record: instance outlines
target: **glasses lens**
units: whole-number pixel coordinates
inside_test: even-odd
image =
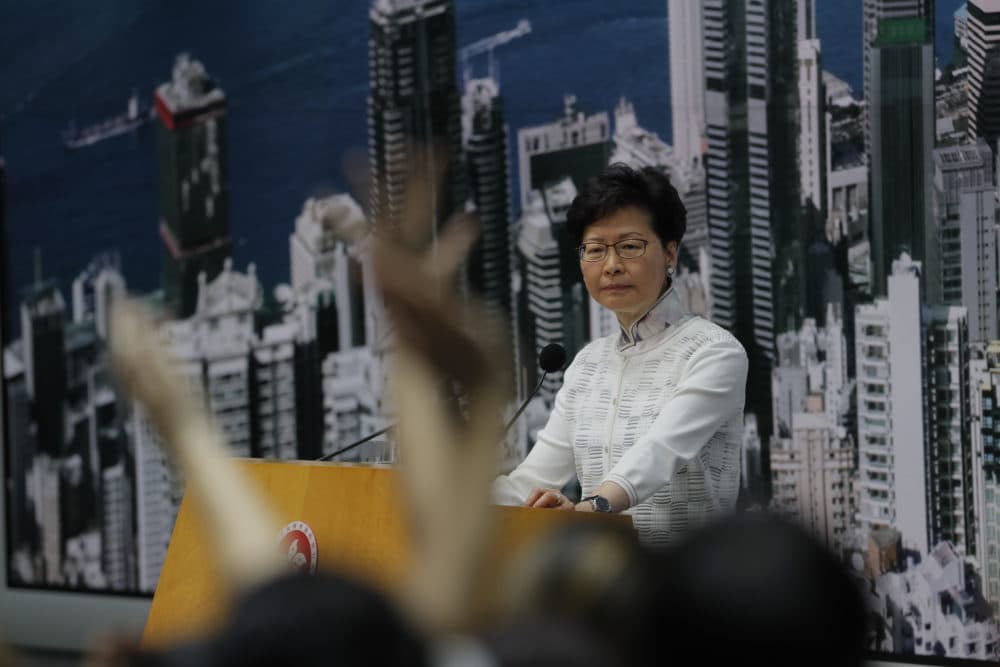
[[[646,241],[639,239],[626,239],[615,244],[616,250],[620,257],[628,259],[641,256],[644,252],[646,245]]]
[[[604,244],[596,243],[585,243],[580,246],[580,258],[584,261],[600,261],[605,257],[607,248]]]

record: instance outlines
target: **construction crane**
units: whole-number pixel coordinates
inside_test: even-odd
[[[532,30],[530,21],[522,18],[513,29],[500,32],[477,41],[460,49],[459,54],[462,60],[463,74],[463,79],[466,83],[472,78],[470,60],[474,57],[484,53],[488,54],[489,77],[497,79],[494,49],[513,40],[529,34]]]

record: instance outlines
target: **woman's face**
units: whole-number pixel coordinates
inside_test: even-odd
[[[584,282],[590,295],[600,304],[614,312],[623,326],[627,328],[637,319],[648,311],[660,296],[666,284],[667,266],[676,267],[677,242],[670,241],[664,246],[652,227],[649,213],[638,207],[628,206],[588,225],[584,230],[583,241],[611,244],[628,239],[646,240],[646,250],[641,256],[623,260],[614,247],[608,248],[606,256],[601,261],[580,261]]]

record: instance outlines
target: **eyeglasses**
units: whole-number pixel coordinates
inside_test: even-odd
[[[607,244],[594,241],[588,241],[581,244],[578,248],[579,260],[587,262],[597,262],[602,261],[606,258],[609,248],[613,246],[618,257],[622,259],[633,259],[644,255],[649,241],[642,239],[624,239],[611,244]]]

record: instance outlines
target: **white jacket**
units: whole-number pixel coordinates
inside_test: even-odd
[[[743,347],[728,331],[703,318],[686,313],[675,291],[669,290],[628,330],[592,341],[577,354],[567,371],[549,419],[524,462],[507,476],[498,477],[493,486],[494,500],[501,504],[522,504],[534,487],[560,489],[577,474],[584,496],[591,495],[604,480],[614,481],[628,493],[634,524],[645,544],[664,544],[716,512],[734,509],[739,487],[743,417],[748,360]]]

